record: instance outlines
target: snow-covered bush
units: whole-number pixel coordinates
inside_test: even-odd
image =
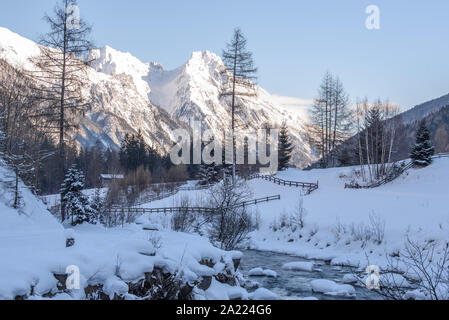
[[[385,233],[385,229],[386,223],[384,219],[379,215],[373,212],[369,216],[370,223],[369,227],[369,231],[371,238],[376,244],[380,245],[384,241]]]
[[[148,236],[148,240],[156,251],[160,249],[162,246],[162,242],[161,238],[157,233],[153,232]]]
[[[307,211],[304,207],[304,200],[302,195],[299,196],[298,201],[293,213],[290,216],[290,224],[293,228],[292,231],[295,232],[297,228],[302,229],[304,229],[305,225],[305,218],[307,215]]]
[[[287,229],[293,232],[304,229],[305,227],[305,219],[307,215],[307,211],[304,207],[303,195],[300,195],[296,204],[292,212],[288,213],[284,211],[280,214],[279,219],[274,219],[270,225],[270,227],[275,233],[279,230],[283,230]]]
[[[210,192],[210,206],[217,209],[211,217],[208,232],[211,242],[215,245],[226,250],[232,250],[247,239],[249,233],[254,230],[253,220],[251,215],[244,206],[238,206],[242,202],[249,199],[250,193],[245,181],[239,179],[233,184],[228,178],[223,181],[212,188]]]
[[[380,277],[380,290],[375,291],[387,300],[406,300],[413,299],[434,300],[449,300],[449,242],[430,241],[420,242],[407,238],[405,248],[396,255],[392,256],[387,256],[387,260],[386,272],[382,273]]]
[[[369,216],[369,224],[361,223],[352,223],[349,225],[343,225],[339,219],[336,223],[333,227],[332,232],[338,242],[345,237],[348,243],[351,241],[360,241],[362,244],[362,248],[366,247],[367,243],[371,241],[372,242],[378,245],[382,244],[384,240],[385,234],[385,230],[386,224],[384,219],[379,215],[373,212]]]
[[[172,216],[171,223],[172,230],[180,232],[185,232],[187,233],[193,230],[196,219],[196,214],[189,210],[192,207],[190,199],[187,197],[182,197],[180,201],[175,206],[183,209],[179,212],[175,212]]]

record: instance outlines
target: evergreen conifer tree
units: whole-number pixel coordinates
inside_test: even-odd
[[[431,142],[430,133],[424,121],[422,121],[418,130],[416,137],[416,141],[415,145],[411,154],[411,158],[413,161],[414,165],[424,167],[430,165],[432,162],[432,157],[434,154],[435,149]]]
[[[64,201],[66,205],[66,209],[70,215],[72,219],[72,224],[73,226],[81,224],[85,222],[92,223],[96,223],[94,211],[90,205],[88,197],[83,194],[82,191],[84,188],[84,174],[73,165],[67,172],[61,189],[61,193],[63,196]]]
[[[288,168],[292,153],[293,149],[293,147],[289,133],[288,128],[285,122],[284,122],[279,133],[279,137],[278,158],[278,171],[282,171]]]

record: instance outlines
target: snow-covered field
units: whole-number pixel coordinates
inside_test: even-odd
[[[343,176],[349,176],[355,168],[341,168],[306,171],[291,169],[279,173],[278,177],[288,180],[307,182],[319,181],[320,189],[302,198],[303,206],[306,211],[304,229],[295,231],[282,225],[288,224],[289,216],[294,214],[301,197],[299,189],[282,186],[263,180],[253,180],[248,183],[255,198],[281,194],[281,200],[257,205],[255,209],[260,225],[259,229],[251,234],[249,247],[253,249],[291,254],[310,259],[332,260],[332,264],[341,264],[358,266],[367,264],[367,255],[370,262],[381,266],[385,265],[385,254],[397,252],[402,249],[407,235],[419,242],[429,240],[449,240],[449,207],[447,203],[449,192],[449,158],[436,159],[431,166],[423,169],[412,169],[393,182],[375,189],[345,189],[346,180]],[[147,207],[159,208],[173,206],[183,197],[188,196],[194,201],[206,201],[207,191],[182,192],[173,197],[148,204]],[[371,228],[372,224],[380,226],[385,225],[384,237],[381,244],[370,241],[357,240],[352,231],[361,231]]]
[[[343,168],[307,171],[291,169],[277,175],[283,179],[308,182],[319,182],[320,188],[309,195],[301,196],[299,189],[276,185],[264,180],[253,180],[248,183],[255,199],[280,194],[282,200],[260,204],[254,207],[254,214],[258,223],[258,229],[250,234],[250,239],[244,248],[285,253],[308,259],[325,260],[334,265],[362,267],[372,263],[385,269],[388,257],[403,249],[407,235],[419,242],[440,242],[449,240],[449,208],[447,204],[449,185],[449,158],[441,158],[425,169],[413,169],[392,183],[370,190],[344,189],[346,178],[356,168]],[[20,296],[37,299],[50,296],[57,299],[86,299],[84,289],[58,293],[56,275],[65,273],[67,266],[78,265],[81,275],[81,288],[103,284],[103,292],[112,298],[116,295],[132,299],[136,297],[128,293],[129,286],[144,278],[157,267],[173,274],[184,284],[199,283],[205,278],[230,270],[234,272],[233,259],[240,258],[241,253],[223,251],[212,246],[207,238],[194,234],[177,233],[170,230],[170,214],[143,215],[136,223],[108,230],[100,226],[84,225],[69,230],[63,227],[29,191],[23,190],[23,209],[11,210],[11,193],[0,187],[0,299],[11,299]],[[275,298],[264,288],[249,294],[245,289],[220,282],[213,278],[205,292],[196,286],[193,292],[195,299],[252,299]],[[142,206],[155,208],[176,206],[180,199],[187,196],[195,203],[207,203],[208,190],[196,191],[181,191],[177,195]],[[350,286],[324,281],[316,281],[310,284],[315,292],[332,291],[350,296],[354,293]],[[293,261],[283,266],[283,270],[314,270],[314,263]],[[294,225],[292,221],[301,198],[304,211],[304,229]],[[278,276],[261,264],[250,273],[273,277]],[[382,235],[363,238],[363,233],[370,233],[377,226],[377,230],[385,228]],[[74,237],[75,246],[66,249],[66,239]],[[0,165],[0,176],[6,176],[6,170]],[[243,280],[237,271],[234,278]],[[212,266],[203,262],[213,260]]]

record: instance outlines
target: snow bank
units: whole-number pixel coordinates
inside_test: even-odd
[[[267,289],[263,288],[259,288],[254,292],[249,295],[250,300],[278,300],[278,295],[274,293]]]
[[[322,293],[328,295],[336,296],[353,297],[356,293],[354,287],[350,285],[346,284],[341,285],[334,282],[334,281],[323,279],[316,280],[312,280],[311,284],[313,292]]]
[[[287,263],[282,266],[282,269],[286,270],[299,271],[303,271],[312,272],[314,268],[314,263],[312,262],[290,262],[292,263]]]
[[[200,236],[174,232],[161,226],[149,216],[144,216],[139,219],[140,224],[132,224],[110,229],[97,225],[84,224],[71,229],[66,229],[46,210],[45,205],[34,196],[21,184],[23,206],[18,211],[11,208],[12,195],[2,184],[11,173],[0,164],[0,299],[13,299],[19,296],[39,300],[44,295],[57,299],[86,299],[84,292],[85,287],[102,285],[102,292],[110,298],[119,297],[133,298],[128,295],[129,285],[140,281],[157,269],[165,273],[176,274],[181,284],[189,284],[194,285],[204,277],[213,277],[213,284],[204,292],[196,288],[193,294],[195,298],[248,299],[246,290],[240,288],[238,280],[239,274],[234,272],[234,260],[242,258],[242,253],[237,251],[226,252],[213,246],[208,239]],[[69,273],[68,268],[74,266],[79,270],[79,289],[70,290],[64,295],[58,287],[67,285],[64,280]],[[66,238],[72,238],[76,241],[72,247],[66,248]],[[215,277],[223,279],[224,284],[217,281]],[[211,262],[211,266],[203,264],[206,260]],[[213,292],[215,287],[219,292]]]
[[[255,277],[277,277],[277,273],[275,271],[267,269],[263,270],[265,269],[258,267],[260,268],[255,268],[253,269],[248,272],[248,276]]]

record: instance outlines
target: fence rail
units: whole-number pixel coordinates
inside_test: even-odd
[[[158,213],[193,213],[208,214],[212,214],[223,208],[216,208],[194,207],[178,207],[156,208],[125,208],[117,207],[106,210],[111,213],[123,213],[144,214],[151,213],[149,214]],[[259,204],[260,203],[269,202],[281,199],[280,195],[276,195],[247,201],[239,203],[230,208],[243,208]]]
[[[136,204],[137,205],[141,205],[149,203],[156,201],[162,200],[175,195],[181,191],[190,191],[205,190],[211,187],[209,186],[211,185],[204,185],[204,186],[184,187],[174,187],[174,190],[170,192],[160,194],[160,195],[148,198],[148,199],[143,200]]]
[[[318,189],[319,189],[319,182],[315,183],[303,182],[291,181],[285,180],[272,176],[256,174],[251,176],[246,180],[248,180],[261,179],[272,182],[276,184],[291,187],[304,188],[307,192],[307,194],[309,194]]]
[[[433,159],[438,158],[444,158],[449,157],[449,152],[447,153],[441,153],[437,154],[432,157]]]

